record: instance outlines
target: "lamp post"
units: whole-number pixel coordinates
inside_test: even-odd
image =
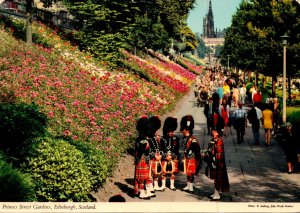
[[[287,40],[289,36],[285,35],[283,36],[281,36],[283,45],[283,108],[282,121],[284,125],[286,122],[286,50]]]

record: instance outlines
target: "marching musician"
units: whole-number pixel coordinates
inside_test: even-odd
[[[199,171],[201,160],[200,147],[199,143],[195,137],[193,136],[194,122],[192,115],[186,115],[181,119],[180,126],[180,131],[182,132],[183,136],[183,143],[184,149],[183,158],[184,172],[187,176],[187,186],[181,190],[186,191],[190,193],[193,193],[193,189],[194,177]]]
[[[178,171],[179,148],[179,137],[174,134],[175,130],[176,130],[178,125],[177,122],[177,118],[169,117],[164,121],[163,132],[162,143],[163,159],[162,163],[163,169],[162,184],[162,188],[166,188],[166,177],[169,176],[170,178],[170,189],[175,191],[176,189],[174,185],[175,179],[175,175]]]
[[[149,199],[153,196],[155,196],[155,194],[151,193],[149,186],[150,182],[149,171],[150,173],[150,159],[149,155],[150,153],[149,138],[147,137],[146,130],[146,126],[148,119],[148,117],[144,115],[144,116],[140,117],[138,121],[137,122],[136,128],[138,132],[138,136],[135,142],[135,150],[134,154],[135,160],[135,164],[134,185],[134,192],[135,196],[137,196],[141,199]],[[146,190],[145,188],[146,185]]]
[[[160,129],[161,125],[161,121],[159,117],[157,116],[153,116],[148,119],[147,130],[149,138],[150,154],[149,152],[150,160],[150,169],[151,167],[150,176],[150,188],[151,192],[158,191],[164,191],[163,187],[160,187],[158,183],[159,178],[163,177],[162,176],[162,153],[163,155],[162,148],[162,143],[160,135],[158,133],[159,128]],[[154,183],[154,188],[153,186]]]

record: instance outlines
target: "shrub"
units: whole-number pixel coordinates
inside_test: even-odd
[[[46,133],[47,117],[43,113],[39,112],[38,106],[34,104],[14,104],[0,103],[0,132],[1,138],[0,149],[5,151],[7,155],[10,155],[18,158],[23,156],[30,144],[32,138],[44,135]]]
[[[91,144],[70,140],[70,143],[83,153],[85,161],[86,168],[91,172],[91,178],[90,176],[93,191],[97,191],[103,184],[106,180],[107,177],[111,175],[113,166],[115,162],[111,159],[108,159],[105,155],[105,153],[95,146]]]
[[[287,121],[291,122],[293,124],[294,128],[297,128],[295,129],[300,130],[300,111],[298,107],[287,107]]]
[[[86,167],[83,154],[73,146],[64,140],[60,139],[53,139],[49,137],[44,137],[42,138],[36,138],[25,164],[23,164],[23,169],[31,174],[36,184],[36,188],[35,189],[38,201],[90,201],[89,196],[92,186],[91,174]]]
[[[20,202],[35,201],[36,197],[33,189],[34,189],[34,185],[29,175],[25,174],[18,170],[13,168],[10,163],[9,165],[5,160],[4,153],[3,155],[0,151],[0,186],[1,184],[0,191],[0,202]]]

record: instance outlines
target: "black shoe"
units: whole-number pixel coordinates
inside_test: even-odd
[[[215,199],[212,198],[211,201],[220,201],[221,198]]]

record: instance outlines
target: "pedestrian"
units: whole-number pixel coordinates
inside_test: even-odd
[[[254,105],[252,105],[252,107],[248,112],[247,118],[248,118],[250,124],[252,124],[252,130],[254,141],[253,145],[259,145],[260,143],[259,137],[259,133],[260,123],[262,119],[262,111],[258,108],[256,104]]]
[[[239,90],[240,90],[240,101],[244,104],[245,104],[246,96],[247,88],[246,90],[246,85],[247,84],[243,83]]]
[[[273,98],[273,124],[274,133],[275,135],[278,128],[279,122],[280,108],[280,104],[277,98],[275,98],[277,97]]]
[[[164,123],[163,130],[162,144],[163,158],[162,167],[163,165],[162,188],[165,189],[166,187],[166,177],[170,177],[170,189],[175,191],[176,189],[174,184],[175,180],[175,175],[178,171],[179,149],[179,142],[180,138],[174,134],[174,133],[177,128],[177,118],[169,117],[167,117]]]
[[[199,143],[195,137],[193,135],[194,124],[194,120],[192,115],[187,115],[183,117],[182,118],[180,124],[180,131],[182,132],[183,136],[183,146],[184,148],[183,153],[183,157],[184,173],[186,174],[187,178],[187,185],[181,190],[191,193],[193,193],[193,189],[194,177],[200,170],[201,161],[200,147]]]
[[[223,120],[223,126],[224,124],[223,133],[224,136],[228,136],[229,134],[229,106],[226,102],[226,100],[223,100],[220,111],[221,116]]]
[[[209,197],[213,200],[220,200],[221,196],[220,197],[220,192],[228,192],[229,190],[229,182],[226,165],[224,143],[222,138],[217,131],[213,131],[214,147],[212,153],[214,157],[215,163],[214,161],[215,167],[212,171],[213,172],[214,186],[214,193]]]
[[[287,121],[286,126],[284,133],[285,142],[284,143],[284,147],[286,158],[288,170],[288,174],[290,174],[295,171],[294,170],[295,166],[298,161],[297,152],[297,147],[298,149],[297,143],[299,140],[300,139],[296,137],[297,135],[291,123]]]
[[[223,87],[221,83],[219,83],[219,87],[217,87],[217,93],[219,94],[220,102],[221,104],[223,99],[224,94]]]
[[[239,102],[238,107],[233,113],[233,116],[235,120],[234,123],[237,134],[237,143],[239,144],[243,143],[243,139],[245,134],[245,127],[247,124],[246,116],[247,114],[246,110],[243,107],[243,106],[242,102]]]
[[[265,144],[266,146],[270,146],[271,144],[271,134],[273,127],[273,112],[271,110],[270,104],[265,104],[265,108],[262,112],[262,118],[263,124],[265,131]]]
[[[213,108],[212,97],[209,97],[208,101],[209,102],[205,104],[204,109],[204,113],[206,117],[207,122],[207,126],[208,134],[209,135],[211,134],[211,130],[213,127]]]
[[[256,85],[253,84],[250,89],[249,91],[251,95],[251,99],[252,103],[254,103],[253,100],[254,95],[257,91],[257,89]]]
[[[260,90],[258,88],[256,92],[253,96],[253,104],[255,104],[260,108],[262,107],[263,99],[263,97]]]
[[[138,136],[135,142],[135,148],[134,155],[135,163],[134,186],[134,195],[140,198],[141,199],[150,199],[150,197],[155,195],[151,193],[149,185],[150,185],[150,156],[149,158],[150,148],[148,138],[146,132],[146,124],[148,120],[148,116],[144,115],[145,116],[140,117],[138,121],[137,120],[136,128],[138,132]]]
[[[220,98],[219,94],[218,94],[216,89],[214,87],[212,96],[213,104],[213,110],[217,109],[218,111],[220,102]]]
[[[161,125],[161,121],[159,117],[160,116],[151,116],[148,120],[147,125],[147,129],[148,133],[147,134],[149,138],[149,142],[150,150],[149,154],[150,160],[151,175],[150,176],[150,183],[151,191],[163,191],[163,189],[159,184],[159,179],[161,179],[163,170],[162,169],[162,153],[163,155],[162,148],[162,143],[160,135],[158,133],[159,128],[160,129]]]
[[[225,94],[229,93],[230,95],[230,86],[226,83],[228,82],[224,82],[223,89],[224,94]]]
[[[240,94],[239,94],[240,92],[236,85],[233,86],[232,94],[232,98],[234,105],[235,108],[239,107],[238,106]]]
[[[267,98],[266,99],[265,103],[268,104],[274,103],[273,102],[274,100],[271,94],[269,93]]]
[[[221,136],[223,133],[224,126],[224,122],[222,117],[218,109],[214,109],[213,112],[213,128],[211,129],[218,131]]]

